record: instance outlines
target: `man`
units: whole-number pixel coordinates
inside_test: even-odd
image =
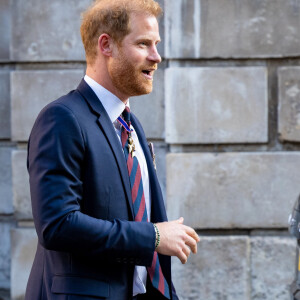
[[[35,258],[26,291],[26,300],[97,299],[125,300],[130,299],[178,299],[171,280],[170,256],[176,256],[185,264],[191,251],[196,253],[199,238],[193,229],[183,224],[183,218],[168,223],[160,189],[149,148],[141,125],[134,115],[130,113],[128,97],[151,93],[153,75],[161,59],[155,47],[160,40],[157,19],[161,12],[159,5],[153,0],[97,0],[83,15],[81,34],[86,53],[87,66],[86,75],[76,90],[51,103],[42,110],[33,127],[28,145],[28,163],[33,215],[39,241]]]

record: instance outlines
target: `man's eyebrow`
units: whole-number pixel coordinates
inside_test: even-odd
[[[144,36],[140,36],[142,37],[138,37],[136,40],[139,42],[140,41],[148,41],[152,42],[153,40],[154,39]],[[160,38],[154,41],[157,42],[159,42],[157,43],[161,42],[161,39]]]

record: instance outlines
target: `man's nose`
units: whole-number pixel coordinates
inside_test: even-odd
[[[155,46],[151,48],[151,52],[149,54],[148,59],[156,63],[160,63],[161,61],[161,57],[158,52],[157,49],[157,47]]]

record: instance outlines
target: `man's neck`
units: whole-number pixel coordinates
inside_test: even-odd
[[[113,84],[106,68],[102,68],[94,66],[87,66],[86,73],[87,77],[88,76],[119,98],[122,102],[126,104],[128,101],[129,97],[125,96],[116,89]],[[101,72],[98,71],[101,70]]]

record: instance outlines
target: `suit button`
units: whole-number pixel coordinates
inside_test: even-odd
[[[116,261],[119,263],[121,263],[121,259],[120,258],[116,258]]]
[[[136,259],[136,264],[140,264],[141,263],[141,259]]]

